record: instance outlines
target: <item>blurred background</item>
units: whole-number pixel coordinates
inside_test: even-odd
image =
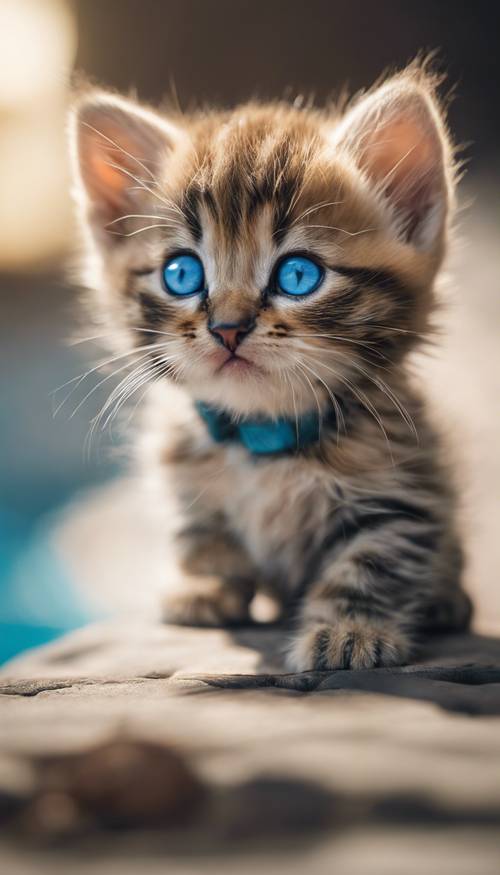
[[[93,367],[100,351],[92,341],[72,346],[66,342],[81,321],[77,296],[68,278],[67,263],[73,240],[65,136],[65,118],[71,72],[76,69],[98,82],[154,102],[173,98],[184,109],[207,102],[225,106],[255,96],[266,98],[312,94],[320,105],[346,86],[352,91],[371,84],[387,67],[400,67],[421,50],[434,49],[454,91],[449,123],[457,141],[466,144],[467,174],[459,195],[465,207],[450,268],[453,294],[443,316],[447,331],[439,351],[422,367],[435,407],[446,426],[464,485],[464,523],[469,551],[468,585],[478,604],[478,625],[485,631],[500,621],[500,604],[494,594],[499,558],[500,410],[500,333],[498,184],[500,177],[499,50],[498,5],[487,0],[408,0],[306,0],[0,0],[0,662],[21,649],[46,641],[89,620],[107,606],[86,597],[85,588],[100,589],[105,562],[96,533],[115,512],[113,551],[122,554],[131,523],[117,518],[112,485],[101,491],[82,493],[121,475],[125,465],[117,443],[105,432],[89,455],[84,449],[90,422],[109,393],[110,385],[98,386],[100,377],[92,374],[53,417],[65,394],[54,390]],[[127,564],[129,578],[140,567],[134,553]],[[115,580],[124,573],[124,562],[116,566]]]

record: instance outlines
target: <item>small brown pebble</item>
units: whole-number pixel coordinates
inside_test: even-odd
[[[36,770],[33,764],[23,757],[11,754],[9,755],[0,753],[0,827],[12,821],[33,797],[36,789]]]
[[[203,795],[203,787],[179,754],[163,745],[131,740],[110,741],[81,754],[64,757],[47,765],[44,770],[48,785],[58,789],[82,815],[105,827],[123,828],[161,826],[165,827],[190,817]]]
[[[18,825],[21,829],[35,835],[61,836],[81,829],[82,823],[81,813],[74,801],[68,794],[61,792],[48,791],[42,793],[32,800],[23,812]]]

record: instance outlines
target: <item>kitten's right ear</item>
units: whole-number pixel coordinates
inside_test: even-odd
[[[435,83],[425,70],[411,67],[359,100],[336,126],[330,139],[335,148],[347,152],[364,174],[367,179],[391,210],[395,221],[393,230],[400,239],[415,246],[422,251],[432,253],[440,251],[445,233],[447,216],[453,198],[454,170],[453,153],[439,105],[435,96]]]
[[[179,129],[156,114],[128,100],[103,92],[92,92],[79,99],[71,111],[70,132],[73,157],[73,167],[78,199],[84,203],[87,218],[94,233],[101,239],[113,239],[106,231],[112,223],[129,214],[138,213],[147,198],[157,200],[157,179],[167,155],[183,136]]]

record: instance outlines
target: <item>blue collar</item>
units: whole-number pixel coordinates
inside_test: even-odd
[[[317,411],[306,413],[295,419],[282,418],[274,420],[262,418],[246,419],[235,424],[226,412],[197,401],[195,406],[213,440],[219,443],[228,442],[240,442],[251,454],[262,455],[271,455],[298,452],[310,445],[319,441],[320,435],[320,418]],[[331,424],[333,411],[323,419],[322,425]]]

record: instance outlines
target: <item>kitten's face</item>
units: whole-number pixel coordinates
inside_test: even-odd
[[[432,281],[442,256],[448,190],[446,141],[429,94],[420,86],[402,80],[366,98],[337,124],[323,114],[276,105],[242,107],[227,115],[213,114],[175,126],[115,99],[101,96],[83,103],[80,112],[80,160],[89,218],[100,266],[100,284],[112,324],[151,366],[151,375],[175,378],[196,397],[240,414],[293,415],[296,410],[310,409],[363,384],[397,363],[426,326]],[[385,104],[387,118],[379,120]]]

